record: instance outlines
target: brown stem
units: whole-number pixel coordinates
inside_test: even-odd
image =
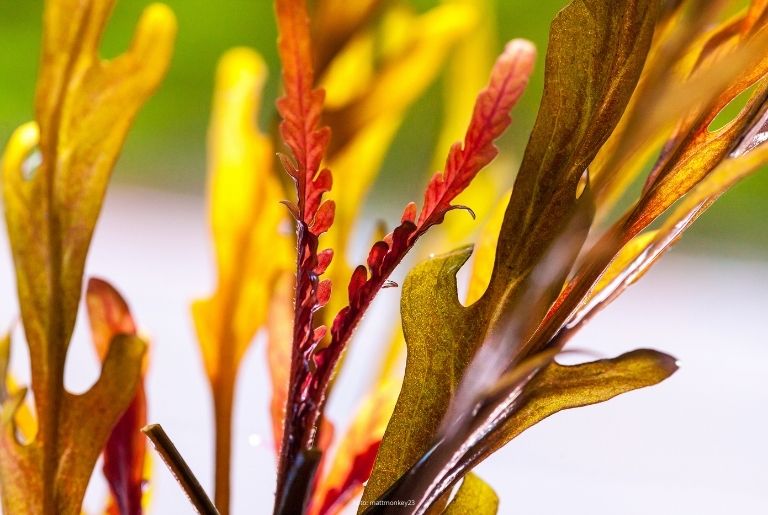
[[[233,412],[235,373],[227,372],[220,375],[213,390],[213,396],[215,420],[215,481],[214,494],[215,504],[219,508],[221,515],[229,515],[230,509],[231,485],[230,487],[231,464],[232,410]]]
[[[142,432],[151,440],[160,456],[184,491],[190,501],[200,515],[220,515],[218,511],[181,455],[171,440],[159,424],[151,424],[142,428]]]

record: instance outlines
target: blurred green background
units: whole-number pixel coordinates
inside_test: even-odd
[[[205,182],[205,137],[216,61],[227,48],[240,45],[253,46],[263,54],[272,72],[268,87],[262,121],[266,124],[274,114],[273,105],[277,92],[276,32],[270,0],[166,0],[178,16],[179,32],[175,55],[167,78],[159,91],[142,111],[131,133],[115,173],[115,182],[155,187],[202,195]],[[42,0],[0,1],[0,32],[3,44],[0,53],[0,138],[5,142],[16,126],[32,118],[32,106],[40,40]],[[716,205],[695,227],[685,244],[688,251],[705,251],[723,254],[768,257],[768,231],[763,227],[768,214],[768,173],[761,173],[739,185]],[[410,112],[389,154],[375,190],[373,202],[402,204],[402,177],[419,184],[426,180],[440,123],[442,90],[438,81]],[[542,57],[528,92],[514,114],[515,122],[504,151],[520,154],[534,120],[542,86],[543,57],[549,22],[566,0],[496,0],[499,46],[512,37],[524,37],[536,42]],[[127,46],[139,14],[148,2],[144,0],[119,0],[115,9],[102,46],[102,56],[115,56]],[[417,10],[429,9],[437,0],[411,0]]]

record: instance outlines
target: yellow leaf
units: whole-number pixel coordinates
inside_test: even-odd
[[[703,10],[679,8],[659,29],[641,80],[629,106],[617,129],[597,156],[591,168],[601,218],[605,218],[646,164],[648,158],[664,142],[661,155],[645,185],[642,197],[626,224],[631,238],[662,213],[714,168],[729,151],[749,121],[756,104],[761,104],[767,86],[762,78],[768,70],[768,35],[763,29],[767,21],[760,18],[767,7],[759,2],[753,2],[750,9],[735,18],[718,23],[717,17],[723,9],[724,2],[710,2]],[[732,121],[716,131],[709,131],[711,123],[722,109],[740,94],[757,83],[751,103]]]
[[[446,68],[444,86],[443,119],[431,169],[438,170],[444,165],[443,161],[453,143],[460,139],[472,116],[477,93],[485,86],[484,81],[492,67],[497,49],[496,21],[493,2],[489,0],[443,0],[442,4],[473,8],[477,21],[473,29],[461,38],[450,55]],[[477,221],[485,221],[493,204],[488,200],[497,198],[500,190],[508,186],[502,182],[509,179],[501,175],[510,164],[506,156],[499,156],[455,199],[456,204],[469,206],[476,216],[447,216],[440,234],[448,244],[438,248],[452,248],[465,242],[467,237],[478,228]]]
[[[312,19],[313,40],[316,53],[316,69],[320,76],[348,43],[375,17],[385,0],[357,0],[353,3],[346,0],[326,0],[316,3]]]
[[[282,189],[273,171],[273,151],[271,142],[255,125],[267,72],[264,62],[256,52],[245,48],[237,48],[225,53],[218,67],[209,137],[209,208],[216,260],[217,280],[216,289],[210,297],[193,303],[192,312],[207,374],[213,391],[216,425],[216,503],[223,512],[228,511],[231,423],[234,387],[240,362],[259,328],[265,325],[276,273],[292,265],[290,238],[280,234],[280,226],[285,220],[286,209],[278,203],[283,199]]]
[[[496,254],[497,242],[510,196],[509,191],[493,209],[484,226],[478,236],[474,254],[474,258],[465,305],[472,305],[482,297],[490,282]]]
[[[469,473],[465,477],[456,495],[443,513],[445,515],[462,515],[466,514],[483,515],[494,515],[498,512],[499,500],[497,495],[489,485],[473,473]]]

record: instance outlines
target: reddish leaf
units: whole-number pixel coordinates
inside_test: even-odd
[[[277,103],[281,117],[280,132],[284,142],[291,150],[296,163],[295,167],[283,160],[286,169],[293,169],[299,196],[299,208],[302,222],[308,225],[312,223],[323,193],[329,190],[332,184],[331,173],[326,170],[318,174],[330,137],[330,129],[319,124],[323,108],[324,90],[314,88],[314,75],[311,52],[309,22],[305,2],[301,0],[277,0],[276,7],[279,32],[278,49],[283,67],[283,83],[286,93]]]
[[[286,93],[277,103],[282,120],[279,128],[283,140],[290,149],[296,165],[283,157],[283,165],[296,183],[298,201],[294,215],[297,219],[297,247],[298,251],[290,375],[287,404],[291,408],[286,412],[278,472],[277,499],[284,498],[285,480],[302,449],[314,448],[317,430],[317,417],[311,405],[307,405],[305,390],[312,372],[311,353],[317,342],[314,327],[314,313],[329,301],[331,288],[330,281],[320,281],[318,276],[331,262],[332,254],[324,252],[321,259],[318,253],[318,239],[333,223],[335,208],[333,201],[323,201],[323,194],[331,188],[333,180],[330,170],[320,168],[330,137],[330,129],[321,126],[320,119],[323,109],[324,93],[323,89],[315,89],[308,15],[305,0],[276,0],[276,8],[279,33],[278,50],[283,69],[283,85]]]
[[[438,172],[429,183],[425,196],[424,205],[416,223],[416,206],[412,203],[408,204],[404,211],[401,224],[381,241],[374,244],[368,256],[368,274],[362,265],[355,270],[349,284],[349,305],[337,314],[332,327],[332,343],[323,352],[326,381],[331,375],[337,359],[354,329],[376,294],[387,282],[390,275],[419,238],[432,226],[441,223],[446,212],[459,206],[454,206],[450,203],[468,186],[477,173],[495,157],[497,152],[494,142],[512,121],[508,113],[520,97],[532,71],[535,49],[528,41],[516,40],[509,43],[493,68],[488,87],[479,94],[463,146],[457,143],[450,149],[445,172]],[[317,402],[322,402],[322,393],[318,392]]]
[[[491,162],[498,152],[494,142],[506,129],[511,122],[509,113],[524,91],[533,68],[535,49],[530,42],[523,40],[512,40],[494,66],[488,87],[478,96],[473,115],[463,145],[457,143],[452,146],[447,159],[444,172],[435,174],[429,184],[424,199],[424,205],[418,219],[419,235],[432,225],[441,223],[445,214],[451,207],[451,202],[466,188],[481,169]]]
[[[111,496],[107,512],[116,515],[140,515],[142,511],[142,496],[145,479],[144,474],[146,449],[144,436],[139,430],[147,424],[147,405],[143,382],[140,382],[134,399],[114,427],[105,446],[103,454],[103,473],[109,484]],[[103,361],[110,342],[118,335],[136,335],[136,327],[127,304],[120,294],[106,281],[92,277],[88,283],[86,298],[89,319],[94,345]]]

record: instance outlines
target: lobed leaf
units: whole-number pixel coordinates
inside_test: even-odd
[[[613,2],[576,0],[563,10],[553,22],[545,73],[545,85],[541,108],[514,187],[497,245],[495,265],[488,288],[478,301],[465,308],[458,301],[455,273],[469,257],[470,249],[463,249],[416,268],[409,276],[404,287],[402,305],[403,324],[408,348],[406,376],[397,406],[380,449],[374,469],[363,498],[367,503],[375,500],[429,448],[465,370],[501,310],[512,309],[520,299],[526,281],[545,252],[565,230],[579,208],[577,189],[587,167],[620,119],[639,78],[655,27],[657,4],[650,1],[629,1]],[[537,302],[539,313],[530,313],[530,324],[544,316],[549,302]],[[550,303],[560,289],[549,286]],[[578,253],[582,240],[568,244]]]
[[[297,256],[291,366],[287,405],[290,409],[286,414],[278,470],[276,514],[308,500],[312,484],[295,483],[295,478],[312,478],[320,460],[316,447],[322,414],[306,390],[312,387],[315,364],[311,354],[326,332],[325,327],[315,327],[314,314],[326,304],[330,297],[330,280],[321,281],[320,277],[332,259],[332,251],[318,251],[319,237],[332,226],[336,207],[332,200],[323,201],[324,194],[331,189],[333,180],[330,170],[321,167],[330,137],[330,130],[321,124],[324,96],[323,89],[315,89],[309,23],[305,0],[276,0],[276,8],[279,33],[278,51],[283,67],[283,84],[286,94],[276,103],[281,117],[280,134],[292,153],[294,162],[286,156],[282,157],[283,166],[296,184],[298,205],[287,203],[297,222]]]
[[[625,0],[614,2],[599,0],[575,0],[559,13],[552,24],[546,62],[544,91],[540,109],[515,182],[499,239],[493,276],[487,295],[499,295],[498,288],[507,289],[519,283],[572,216],[576,201],[578,184],[592,160],[618,123],[638,82],[650,45],[657,17],[657,2],[653,0]]]
[[[10,139],[3,161],[5,213],[13,256],[23,324],[30,352],[32,384],[39,428],[34,440],[26,444],[18,442],[9,425],[4,423],[0,464],[3,487],[3,509],[7,513],[79,514],[81,500],[94,464],[112,428],[133,397],[138,380],[145,344],[137,337],[119,336],[109,347],[99,381],[84,395],[70,395],[63,386],[64,363],[80,300],[85,259],[113,165],[137,110],[156,88],[167,68],[175,32],[175,20],[169,8],[157,3],[144,10],[129,50],[111,61],[100,60],[97,49],[113,0],[85,2],[66,0],[45,3],[42,60],[36,98],[36,122],[20,127]],[[38,152],[43,162],[34,170],[26,157]]]

